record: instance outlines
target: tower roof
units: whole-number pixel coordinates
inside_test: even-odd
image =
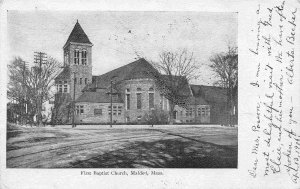
[[[65,46],[69,43],[71,42],[80,43],[91,44],[92,46],[92,44],[89,39],[88,37],[80,25],[78,21],[78,19],[72,31],[69,36],[67,41],[66,42],[64,46]]]

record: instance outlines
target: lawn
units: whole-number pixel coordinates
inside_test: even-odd
[[[214,126],[176,125],[156,126],[152,127],[139,125],[113,126],[113,128],[103,125],[99,126],[95,125],[77,126],[75,129],[70,126],[42,127],[29,127],[13,125],[9,125],[7,132],[7,167],[10,168],[237,168],[237,149],[238,145],[237,134],[237,128]]]

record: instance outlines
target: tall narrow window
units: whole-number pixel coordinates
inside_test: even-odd
[[[58,92],[62,93],[62,81],[59,81],[58,90]]]
[[[80,107],[80,114],[83,114],[84,112],[84,106],[82,104]]]
[[[164,109],[163,96],[164,95],[160,94],[160,104],[162,111]]]
[[[82,65],[87,65],[87,51],[83,50],[82,53],[81,59],[82,63]]]
[[[80,78],[80,81],[79,83],[81,86],[82,82],[82,78]]]
[[[126,91],[125,105],[126,110],[129,110],[130,108],[130,89],[127,88]]]
[[[113,110],[112,108],[113,112],[113,115],[117,115],[117,106],[113,106]]]
[[[65,51],[64,56],[64,65],[69,65],[69,55],[67,51]]]
[[[87,78],[85,78],[85,84],[87,84]]]
[[[154,93],[149,93],[149,106],[150,110],[152,108],[154,108]]]
[[[74,83],[77,84],[77,78],[74,78]]]
[[[149,90],[149,109],[155,108],[154,107],[154,91],[153,87],[150,87]]]
[[[64,93],[67,93],[68,89],[67,81],[64,81],[64,91],[63,89]]]
[[[108,115],[112,114],[111,113],[111,111],[112,107],[110,106],[108,106]]]
[[[118,106],[118,115],[121,115],[122,111],[122,106]]]
[[[79,64],[79,50],[75,50],[74,53],[74,64]]]
[[[137,94],[137,109],[141,109],[142,108],[142,104],[141,93],[137,93],[136,96]]]
[[[130,94],[126,94],[126,109],[129,110],[130,108]]]

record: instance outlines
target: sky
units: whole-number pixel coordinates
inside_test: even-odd
[[[18,56],[32,64],[35,51],[41,51],[63,63],[63,46],[68,38],[77,20],[93,44],[92,53],[93,75],[100,75],[119,67],[134,61],[139,57],[143,57],[147,60],[152,61],[157,61],[160,53],[164,51],[176,51],[186,49],[194,54],[195,59],[201,68],[199,72],[201,76],[198,80],[192,80],[191,83],[196,84],[212,85],[216,78],[208,67],[209,59],[214,53],[225,52],[228,44],[237,45],[238,13],[188,12],[123,12],[95,11],[8,11],[8,18],[9,56],[11,59]]]

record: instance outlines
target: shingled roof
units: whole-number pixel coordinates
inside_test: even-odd
[[[86,91],[97,88],[107,88],[110,86],[110,82],[113,77],[114,82],[116,82],[133,79],[138,79],[151,78],[153,74],[158,74],[157,70],[149,63],[143,58],[142,58],[138,60],[118,68],[99,76],[93,76],[92,83],[86,86],[83,90]]]
[[[88,37],[80,25],[78,21],[78,19],[72,31],[69,36],[67,41],[66,42],[64,46],[65,46],[69,43],[71,42],[80,43],[91,44],[92,46],[92,44],[89,39]]]
[[[213,86],[197,85],[190,85],[192,92],[194,97],[198,98],[200,97],[204,98],[204,100],[208,102],[223,103],[227,102],[227,92],[225,88]]]
[[[70,79],[70,68],[68,67],[64,67],[64,68],[60,74],[55,78],[55,81],[63,80],[67,80]]]

